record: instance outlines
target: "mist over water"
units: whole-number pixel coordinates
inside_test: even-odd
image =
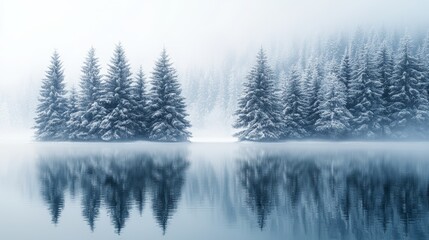
[[[31,239],[112,239],[139,239],[144,236],[153,239],[185,239],[194,238],[215,239],[233,237],[237,239],[276,239],[285,237],[295,239],[428,239],[429,233],[426,226],[429,222],[429,179],[426,172],[429,168],[427,143],[326,143],[309,142],[305,143],[253,144],[168,144],[146,143],[112,144],[47,143],[2,145],[1,154],[0,188],[2,193],[0,203],[2,238]]]

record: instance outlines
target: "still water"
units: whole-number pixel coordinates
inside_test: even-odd
[[[298,143],[259,144],[255,143],[197,144],[120,143],[114,144],[84,143],[48,143],[4,144],[0,146],[0,239],[217,239],[429,239],[429,143],[325,143],[305,142]]]

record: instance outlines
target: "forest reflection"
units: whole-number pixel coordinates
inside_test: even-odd
[[[238,171],[240,182],[243,188],[247,205],[256,217],[258,225],[261,230],[266,226],[267,219],[271,216],[271,223],[281,229],[290,229],[307,237],[311,235],[320,239],[429,239],[429,176],[427,172],[429,165],[423,162],[415,162],[411,155],[403,156],[397,156],[382,154],[343,154],[337,155],[327,154],[278,154],[265,151],[252,151],[241,154]]]
[[[398,155],[381,152],[374,154],[331,153],[323,154],[314,152],[300,153],[269,151],[259,149],[241,150],[233,154],[233,161],[224,160],[224,166],[218,168],[219,164],[201,159],[191,160],[186,151],[147,153],[77,155],[47,155],[40,158],[38,168],[42,197],[49,210],[53,223],[57,224],[64,208],[66,194],[80,196],[82,216],[92,231],[99,216],[101,207],[105,207],[108,213],[112,224],[119,235],[123,229],[132,209],[136,207],[141,214],[146,202],[150,203],[154,219],[164,233],[177,208],[182,195],[186,195],[186,204],[191,207],[195,204],[205,202],[224,215],[226,222],[255,222],[261,231],[277,231],[281,237],[286,232],[292,236],[325,239],[429,239],[429,176],[427,172],[429,165],[426,161],[413,160],[411,155]],[[189,166],[199,160],[205,164],[196,164],[189,172]]]
[[[151,200],[154,217],[165,234],[168,222],[177,208],[185,178],[185,173],[189,163],[186,158],[186,153],[179,152],[172,154],[159,154],[155,156],[146,153],[106,156],[101,154],[89,156],[74,157],[46,156],[39,161],[39,177],[41,184],[41,194],[50,212],[54,225],[58,222],[65,203],[65,194],[67,189],[73,197],[78,190],[81,194],[82,215],[89,226],[94,231],[96,219],[98,218],[101,206],[105,206],[118,235],[125,226],[126,221],[130,215],[131,208],[136,205],[141,215],[148,194]]]

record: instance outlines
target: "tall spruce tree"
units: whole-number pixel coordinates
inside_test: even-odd
[[[302,73],[301,81],[302,97],[303,111],[304,127],[307,133],[306,136],[311,136],[313,128],[313,126],[309,126],[309,121],[308,121],[311,110],[310,102],[312,98],[312,94],[309,90],[311,86],[311,74],[309,65],[307,64],[305,68]],[[287,80],[287,79],[284,80],[285,84],[286,84]],[[282,85],[285,87],[286,87],[286,85]]]
[[[322,85],[322,81],[324,76],[324,72],[319,61],[317,59],[312,63],[310,64],[309,69],[309,75],[308,82],[306,85],[306,89],[305,91],[307,96],[308,106],[308,110],[306,120],[307,130],[308,136],[314,136],[318,134],[315,129],[315,125],[316,121],[320,118],[320,104],[323,99],[323,95],[321,92]]]
[[[382,137],[386,137],[391,134],[390,125],[391,122],[389,108],[391,101],[389,92],[393,71],[393,59],[391,54],[387,47],[386,43],[383,43],[377,53],[376,58],[375,66],[377,73],[378,71],[378,76],[382,85],[382,103],[383,107],[380,113],[382,128]]]
[[[148,123],[149,117],[149,109],[148,104],[149,99],[147,95],[146,88],[146,83],[145,76],[143,72],[142,67],[140,67],[136,77],[135,82],[133,86],[133,92],[132,92],[135,104],[134,109],[134,114],[135,120],[134,120],[137,124],[137,129],[135,130],[137,138],[146,138],[149,133]]]
[[[126,140],[132,138],[135,134],[136,124],[133,120],[133,105],[134,107],[133,99],[131,95],[132,89],[131,83],[132,81],[130,68],[123,49],[119,43],[114,51],[114,55],[111,60],[106,78],[106,80],[101,99],[106,110],[106,114],[103,119],[100,125],[101,135],[101,139],[105,141],[120,140]]]
[[[325,84],[322,89],[323,100],[320,106],[320,118],[316,121],[315,125],[316,125],[315,129],[319,134],[319,136],[323,136],[329,138],[335,139],[339,139],[343,138],[347,136],[350,130],[350,122],[353,117],[347,108],[346,103],[347,105],[346,87],[343,81],[338,79],[334,73],[329,73],[326,79]]]
[[[81,127],[81,113],[79,107],[78,98],[77,93],[74,86],[70,92],[70,95],[68,99],[68,107],[66,113],[67,118],[66,127],[67,138],[70,140],[79,140],[79,133],[80,135],[82,130]]]
[[[284,88],[282,96],[283,108],[284,129],[283,133],[283,137],[287,139],[297,139],[305,137],[307,135],[306,126],[305,116],[307,116],[306,109],[305,101],[306,101],[303,91],[301,83],[301,79],[302,75],[300,70],[297,66],[293,66],[290,73],[287,83]]]
[[[338,76],[338,80],[342,82],[345,88],[345,94],[347,99],[347,103],[348,109],[350,106],[350,102],[352,102],[352,100],[348,98],[352,96],[349,94],[350,90],[350,85],[352,81],[353,73],[353,67],[350,56],[349,50],[346,50],[346,51],[342,59],[340,64]]]
[[[422,60],[423,64],[426,68],[429,68],[429,31],[426,36],[423,40],[422,45],[420,46],[418,54],[419,54],[419,58]]]
[[[88,53],[81,71],[82,73],[80,81],[80,98],[79,100],[81,120],[81,129],[77,135],[78,138],[82,140],[95,140],[100,139],[100,125],[103,119],[106,114],[106,110],[101,102],[102,87],[102,83],[98,59],[95,55],[95,49],[91,48]]]
[[[351,85],[351,93],[353,101],[351,111],[354,117],[353,126],[353,136],[360,138],[368,138],[372,139],[380,136],[382,129],[381,125],[382,121],[381,114],[383,110],[382,96],[383,92],[383,87],[380,81],[380,78],[374,68],[375,64],[371,55],[366,47],[362,51],[360,57],[357,70]]]
[[[422,63],[424,68],[423,70],[425,75],[426,89],[428,95],[429,97],[429,32],[428,32],[424,40],[419,52],[419,58]]]
[[[247,77],[247,81],[244,85],[243,95],[241,97],[238,101],[238,110],[235,112],[236,120],[233,126],[239,130],[234,136],[238,137],[240,141],[274,141],[280,139],[283,130],[280,100],[275,84],[273,73],[267,61],[267,58],[262,47],[257,56],[256,64],[252,69]]]
[[[181,96],[181,88],[177,78],[176,70],[174,69],[165,49],[164,49],[161,54],[160,58],[156,61],[154,69],[152,73],[152,87],[150,91],[150,130],[149,139],[156,141],[168,141],[173,142],[188,141],[191,136],[189,131],[190,123],[186,118],[187,118],[185,99]]]
[[[410,41],[408,37],[404,37],[401,42],[401,46],[398,53],[392,79],[392,84],[390,87],[390,97],[391,101],[390,109],[392,121],[391,125],[392,129],[393,135],[399,138],[422,137],[426,137],[427,134],[429,114],[429,106],[426,88],[427,86],[423,67],[421,62],[411,54]]]
[[[65,128],[67,120],[67,100],[62,65],[59,54],[55,51],[51,59],[51,64],[48,69],[40,91],[39,102],[37,109],[37,115],[35,119],[36,138],[43,141],[64,140],[66,139],[66,128]]]

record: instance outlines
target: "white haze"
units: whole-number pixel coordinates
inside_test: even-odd
[[[357,26],[368,27],[379,26],[412,28],[429,26],[429,1],[425,0],[242,0],[155,0],[151,1],[137,0],[73,0],[0,0],[0,123],[1,135],[11,134],[17,138],[22,134],[28,136],[32,122],[40,84],[53,51],[58,50],[63,61],[68,86],[77,85],[83,60],[90,46],[95,47],[104,73],[116,43],[122,42],[133,70],[142,65],[147,76],[149,76],[154,62],[163,47],[167,49],[178,71],[180,80],[185,85],[189,76],[196,72],[204,73],[206,80],[219,81],[214,73],[232,64],[237,72],[235,81],[242,83],[245,74],[253,63],[256,52],[262,46],[266,49],[270,58],[273,63],[288,54],[294,44],[320,35],[353,29]],[[226,124],[231,122],[230,116],[206,117],[206,124],[198,124],[192,129],[195,138],[221,138],[231,136],[231,127]],[[219,123],[219,119],[227,118],[229,121]],[[195,119],[190,109],[191,121]]]

